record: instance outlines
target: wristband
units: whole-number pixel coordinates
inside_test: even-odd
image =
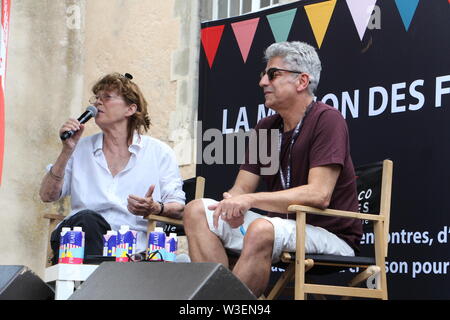
[[[157,214],[160,215],[163,213],[164,209],[164,203],[160,201],[157,202],[160,204],[161,208],[160,212]]]

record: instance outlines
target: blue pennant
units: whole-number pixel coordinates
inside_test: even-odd
[[[413,17],[417,8],[418,4],[420,0],[395,0],[397,7],[399,11],[405,27],[406,31],[408,31]]]

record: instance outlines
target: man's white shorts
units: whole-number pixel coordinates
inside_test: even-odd
[[[222,241],[225,248],[238,252],[242,251],[244,235],[249,226],[255,219],[262,218],[267,220],[272,223],[274,230],[275,238],[272,256],[272,262],[278,262],[281,254],[284,251],[294,252],[296,244],[296,225],[295,220],[278,218],[279,217],[267,217],[251,211],[247,212],[244,217],[244,222],[242,226],[234,229],[230,227],[228,223],[219,218],[218,229],[213,226],[213,210],[209,210],[207,207],[218,202],[212,199],[202,199],[206,215],[210,230],[218,236]],[[329,254],[347,256],[354,256],[354,251],[345,241],[323,228],[306,224],[306,253],[315,254]]]

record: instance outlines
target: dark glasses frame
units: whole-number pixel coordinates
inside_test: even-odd
[[[157,250],[153,252],[148,256],[144,253],[141,253],[131,254],[126,253],[127,259],[128,257],[128,262],[165,262],[165,260],[162,253],[158,250]],[[156,260],[152,260],[152,258],[156,256],[158,254],[160,258],[161,259]]]
[[[276,68],[269,68],[268,70],[264,70],[260,73],[260,77],[261,79],[267,74],[269,81],[271,81],[273,80],[275,76],[275,72],[279,71],[283,71],[288,72],[301,74],[304,72],[300,71],[291,70]]]

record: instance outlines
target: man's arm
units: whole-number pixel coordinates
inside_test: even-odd
[[[243,221],[243,214],[251,208],[257,208],[268,211],[274,212],[287,213],[288,206],[294,204],[299,204],[323,208],[328,207],[335,186],[341,170],[339,165],[324,166],[316,167],[309,170],[308,183],[309,184],[281,191],[239,194],[223,200],[209,209],[214,210],[214,224],[217,228],[219,216],[233,227],[239,226]]]
[[[282,213],[287,212],[288,205],[299,204],[325,209],[329,206],[334,189],[341,170],[340,165],[329,165],[312,168],[309,171],[308,180],[308,184],[301,186],[281,191],[254,193],[248,195],[251,207],[273,212],[278,212]]]
[[[255,192],[259,184],[260,178],[261,177],[257,175],[245,170],[240,170],[236,178],[235,182],[233,186],[227,193],[231,196],[241,195]]]

